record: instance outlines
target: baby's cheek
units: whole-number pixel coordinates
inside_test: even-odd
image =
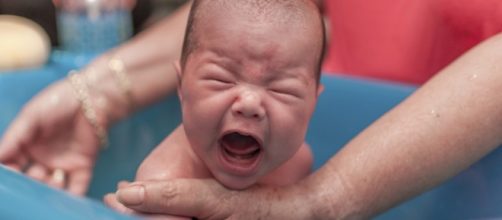
[[[275,134],[278,138],[274,144],[277,148],[275,153],[277,154],[277,158],[280,158],[282,163],[288,160],[292,157],[293,157],[300,147],[304,142],[304,133],[301,132],[301,129],[293,128],[289,128],[291,129],[285,129],[279,134]]]
[[[299,146],[303,143],[305,134],[306,133],[306,129],[308,125],[308,120],[306,120],[304,115],[292,114],[284,113],[282,114],[276,114],[276,117],[271,118],[271,123],[274,123],[271,127],[273,136],[280,137],[281,139],[289,144],[294,144],[292,145]]]

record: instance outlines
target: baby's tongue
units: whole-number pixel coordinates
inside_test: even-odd
[[[222,143],[223,143],[223,147],[229,152],[236,155],[237,156],[242,156],[249,155],[253,153],[258,150],[259,150],[259,145],[258,143],[253,137],[239,134],[240,133],[230,133],[232,134],[224,135]]]

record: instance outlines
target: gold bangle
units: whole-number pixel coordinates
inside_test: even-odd
[[[106,130],[103,126],[98,123],[97,119],[97,115],[93,105],[90,100],[88,89],[87,85],[82,79],[79,73],[75,70],[71,70],[68,74],[68,79],[74,91],[76,96],[80,103],[84,116],[94,129],[95,133],[99,140],[101,148],[104,149],[108,146],[108,135]]]
[[[120,59],[116,57],[112,57],[108,62],[108,66],[114,75],[117,82],[122,92],[126,98],[128,104],[130,109],[133,109],[134,107],[133,97],[132,92],[132,85],[127,73],[124,62]]]

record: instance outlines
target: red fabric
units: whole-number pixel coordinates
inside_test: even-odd
[[[330,24],[330,45],[323,68],[327,72],[334,72],[417,84],[421,84],[467,50],[485,39],[502,31],[502,0],[325,0],[325,8]]]

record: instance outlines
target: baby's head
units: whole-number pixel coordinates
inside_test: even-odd
[[[177,68],[180,75],[179,93],[183,115],[183,123],[190,143],[194,151],[218,180],[227,187],[241,189],[249,186],[291,158],[303,143],[309,122],[321,89],[319,82],[320,67],[324,45],[324,31],[321,16],[315,4],[310,0],[195,0],[189,18],[181,60]]]

